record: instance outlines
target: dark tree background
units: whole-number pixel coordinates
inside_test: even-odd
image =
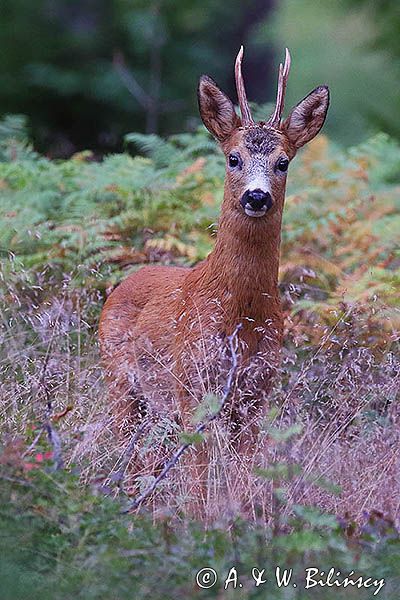
[[[346,110],[354,115],[354,137],[361,137],[372,126],[399,135],[391,99],[377,97],[375,102],[366,103],[364,89],[352,90],[353,104],[349,103],[344,90],[352,85],[357,64],[347,73],[332,50],[329,56],[320,51],[325,44],[317,35],[321,30],[315,13],[334,36],[339,22],[348,22],[348,11],[355,13],[371,31],[368,39],[360,38],[360,48],[365,47],[371,59],[367,70],[377,89],[384,89],[377,80],[382,69],[375,59],[383,48],[394,77],[398,74],[399,42],[399,3],[389,0],[374,3],[368,0],[339,0],[318,3],[325,8],[316,12],[310,0],[232,0],[228,3],[212,0],[37,0],[0,0],[0,114],[17,113],[27,114],[36,147],[52,156],[67,156],[78,150],[89,147],[100,154],[121,149],[122,135],[133,130],[165,134],[195,128],[198,123],[196,96],[197,78],[206,71],[234,98],[233,61],[240,44],[246,44],[245,73],[250,100],[262,103],[272,100],[275,92],[276,70],[286,44],[295,48],[296,70],[290,90],[290,100],[306,93],[309,75],[306,67],[321,59],[311,72],[333,81],[337,128],[328,123],[328,132],[345,142],[349,126],[342,118]],[[335,70],[346,75],[347,79],[335,81]],[[349,62],[356,61],[349,41]],[[393,81],[393,93],[399,105],[399,94]]]

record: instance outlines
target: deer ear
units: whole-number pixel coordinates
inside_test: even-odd
[[[319,86],[311,92],[298,104],[294,107],[289,115],[282,125],[283,129],[296,149],[301,147],[315,137],[322,127],[324,123],[329,105],[329,88],[326,86]]]
[[[232,133],[234,129],[240,126],[241,122],[235,111],[233,104],[229,98],[222,92],[214,81],[210,77],[203,75],[200,79],[198,89],[198,99],[200,115],[205,126],[218,141],[223,141]]]

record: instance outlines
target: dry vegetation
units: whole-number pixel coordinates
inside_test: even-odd
[[[360,522],[364,511],[375,508],[399,517],[399,407],[396,398],[399,382],[399,358],[392,347],[386,351],[358,345],[353,328],[361,328],[365,315],[351,315],[342,310],[333,326],[328,326],[322,340],[307,351],[295,347],[293,341],[293,323],[287,337],[282,369],[276,388],[270,399],[270,410],[264,421],[255,463],[249,463],[229,448],[223,424],[214,423],[208,435],[212,440],[212,458],[209,472],[210,494],[204,512],[209,519],[229,517],[243,510],[255,517],[257,506],[261,506],[267,520],[271,519],[273,483],[280,473],[269,472],[266,479],[253,473],[255,465],[268,469],[273,465],[292,469],[292,476],[283,474],[282,483],[287,495],[286,512],[295,504],[311,504],[338,515],[348,514]],[[125,457],[125,447],[114,435],[113,420],[98,359],[95,326],[88,323],[93,316],[93,305],[102,303],[97,292],[63,290],[60,286],[54,299],[38,307],[30,297],[20,304],[4,307],[2,314],[4,342],[2,360],[2,417],[5,440],[17,435],[32,442],[46,418],[48,399],[51,403],[52,422],[61,436],[65,466],[77,465],[83,482],[104,480],[104,485],[116,485],[107,476],[118,469],[119,461]],[[184,512],[190,502],[190,484],[184,466],[178,466],[164,482],[152,505],[155,511],[168,507],[169,511]],[[141,455],[153,454],[155,445],[160,443],[169,454],[178,442],[176,424],[166,415],[153,421],[138,443]],[[150,466],[141,476],[142,490],[151,480]],[[334,492],[325,480],[340,485],[341,493]]]
[[[255,461],[248,462],[228,447],[223,423],[216,421],[210,428],[209,494],[204,511],[207,524],[231,523],[237,514],[272,528],[276,535],[290,531],[290,519],[308,505],[347,521],[362,524],[374,509],[397,521],[400,517],[399,453],[400,445],[399,381],[400,357],[398,350],[399,312],[399,153],[396,144],[381,135],[362,146],[343,152],[321,138],[299,157],[290,174],[283,237],[281,277],[286,319],[286,329],[282,368],[264,419]],[[124,274],[146,262],[185,264],[202,258],[213,244],[210,224],[216,221],[223,177],[222,161],[205,135],[178,136],[167,143],[154,137],[130,136],[130,140],[144,147],[151,158],[115,156],[98,165],[87,155],[79,155],[66,162],[53,163],[35,155],[15,131],[4,136],[0,169],[2,257],[0,342],[2,463],[24,480],[41,469],[44,453],[50,451],[46,465],[51,466],[54,448],[45,432],[53,431],[60,440],[64,467],[78,475],[82,483],[122,499],[130,491],[129,476],[122,483],[116,475],[127,448],[117,443],[98,358],[96,326],[104,295]],[[156,517],[183,518],[190,504],[191,484],[182,461],[170,473],[145,507]],[[156,420],[138,445],[143,456],[159,445],[169,454],[179,442],[176,427],[167,416]],[[152,479],[146,471],[139,480],[143,491]]]

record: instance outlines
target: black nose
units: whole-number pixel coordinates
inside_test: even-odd
[[[268,211],[272,206],[272,198],[270,192],[265,192],[259,189],[250,191],[246,191],[243,195],[240,202],[244,209],[248,204],[253,211],[259,211],[266,208]]]

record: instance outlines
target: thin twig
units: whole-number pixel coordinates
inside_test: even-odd
[[[44,430],[44,426],[41,426],[38,433],[37,434],[33,441],[29,446],[24,452],[22,455],[23,458],[29,454],[36,446]]]
[[[115,472],[111,472],[108,477],[110,479],[121,487],[122,485],[124,475],[136,446],[137,441],[144,430],[147,425],[148,427],[148,422],[145,418],[137,428],[131,437],[130,441],[120,458],[121,462],[119,468]]]
[[[0,479],[6,481],[13,483],[15,483],[24,487],[28,487],[32,488],[33,484],[32,483],[25,480],[20,479],[1,474],[0,475]]]
[[[114,52],[113,65],[121,80],[127,89],[136,99],[141,105],[146,110],[151,103],[152,99],[139,84],[131,71],[127,68],[123,54],[120,52]]]
[[[162,114],[166,113],[177,112],[186,106],[186,102],[181,99],[176,99],[164,101],[160,100],[158,90],[156,95],[149,94],[139,83],[133,73],[128,67],[122,52],[115,52],[113,58],[113,66],[121,81],[128,91],[137,101],[146,112],[147,116],[156,108],[158,113]],[[147,129],[155,130],[155,123],[147,123]]]
[[[56,334],[56,327],[60,318],[62,309],[64,308],[65,296],[64,296],[55,322],[54,327],[50,341],[48,345],[42,369],[42,371],[39,383],[44,392],[46,400],[46,418],[43,424],[43,429],[46,430],[49,442],[53,450],[53,470],[56,471],[63,468],[63,460],[61,450],[61,440],[59,435],[53,427],[51,423],[52,409],[52,401],[50,392],[46,380],[46,374],[53,344]]]
[[[61,439],[56,429],[52,427],[50,420],[49,418],[45,424],[45,426],[48,438],[53,450],[53,470],[55,471],[59,470],[63,468],[64,464],[62,456],[62,448]]]
[[[231,357],[231,365],[224,387],[219,407],[217,411],[211,415],[203,422],[198,424],[194,431],[194,435],[203,433],[210,424],[212,422],[220,416],[232,392],[234,382],[238,368],[238,358],[234,346],[234,341],[239,331],[242,327],[241,322],[235,329],[233,333],[227,338]],[[166,477],[169,472],[177,463],[184,452],[193,446],[193,442],[186,442],[179,447],[150,486],[122,511],[124,514],[130,512],[138,508],[155,490],[161,481]]]

